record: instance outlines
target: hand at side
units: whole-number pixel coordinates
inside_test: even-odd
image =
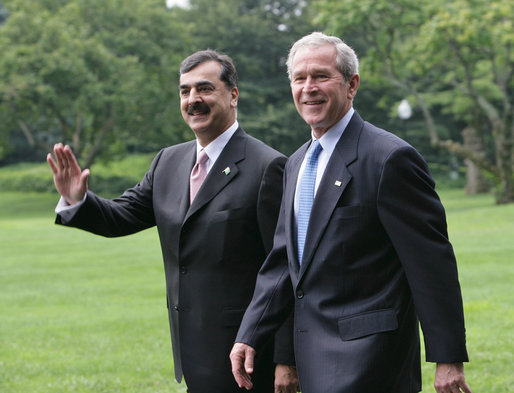
[[[244,387],[248,390],[252,389],[253,385],[250,375],[253,373],[254,361],[256,350],[247,344],[239,343],[235,343],[230,354],[230,358],[232,365],[232,372],[237,383],[240,388]]]
[[[437,393],[472,393],[465,380],[463,363],[438,363],[436,367],[434,387],[435,387]]]
[[[298,376],[296,368],[288,365],[277,364],[275,370],[275,393],[295,393],[299,392],[299,385]]]

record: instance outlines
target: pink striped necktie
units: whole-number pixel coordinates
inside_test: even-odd
[[[209,158],[203,149],[198,153],[197,161],[191,173],[190,180],[190,203],[192,203],[205,178],[207,174],[207,170],[206,163]]]

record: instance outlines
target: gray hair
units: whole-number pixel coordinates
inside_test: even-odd
[[[294,57],[299,49],[306,47],[312,48],[316,48],[327,45],[331,45],[335,47],[336,51],[336,66],[347,82],[354,74],[358,74],[359,62],[355,51],[339,38],[334,36],[329,36],[319,32],[314,32],[303,37],[294,43],[289,52],[288,58],[286,63],[287,67],[287,71],[290,81],[292,74],[292,68]]]

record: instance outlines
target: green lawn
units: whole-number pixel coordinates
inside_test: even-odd
[[[174,381],[165,295],[164,273],[156,231],[149,230],[127,238],[106,239],[83,232],[54,225],[53,211],[57,199],[56,195],[1,193],[0,198],[0,392],[34,393],[41,392],[131,392],[135,393],[150,392],[184,392],[185,388]]]
[[[171,378],[173,369],[166,309],[164,275],[156,231],[149,230],[127,238],[106,239],[83,232],[54,225],[53,209],[57,200],[56,195],[0,193],[0,393],[75,392],[133,392],[172,393],[186,391]],[[441,193],[448,213],[449,233],[457,255],[465,308],[469,351],[472,362],[466,366],[467,379],[475,393],[514,392],[514,300],[512,287],[514,275],[514,206],[495,206],[491,196],[466,197],[460,190]],[[423,364],[424,392],[433,392],[433,364]]]

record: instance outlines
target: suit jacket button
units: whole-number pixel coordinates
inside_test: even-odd
[[[304,296],[304,292],[301,290],[297,290],[296,295],[298,299],[302,299]]]
[[[176,305],[173,307],[175,311],[179,311],[179,307],[180,306]]]
[[[180,273],[182,274],[186,274],[188,269],[187,270],[187,266],[181,265],[180,268]]]

